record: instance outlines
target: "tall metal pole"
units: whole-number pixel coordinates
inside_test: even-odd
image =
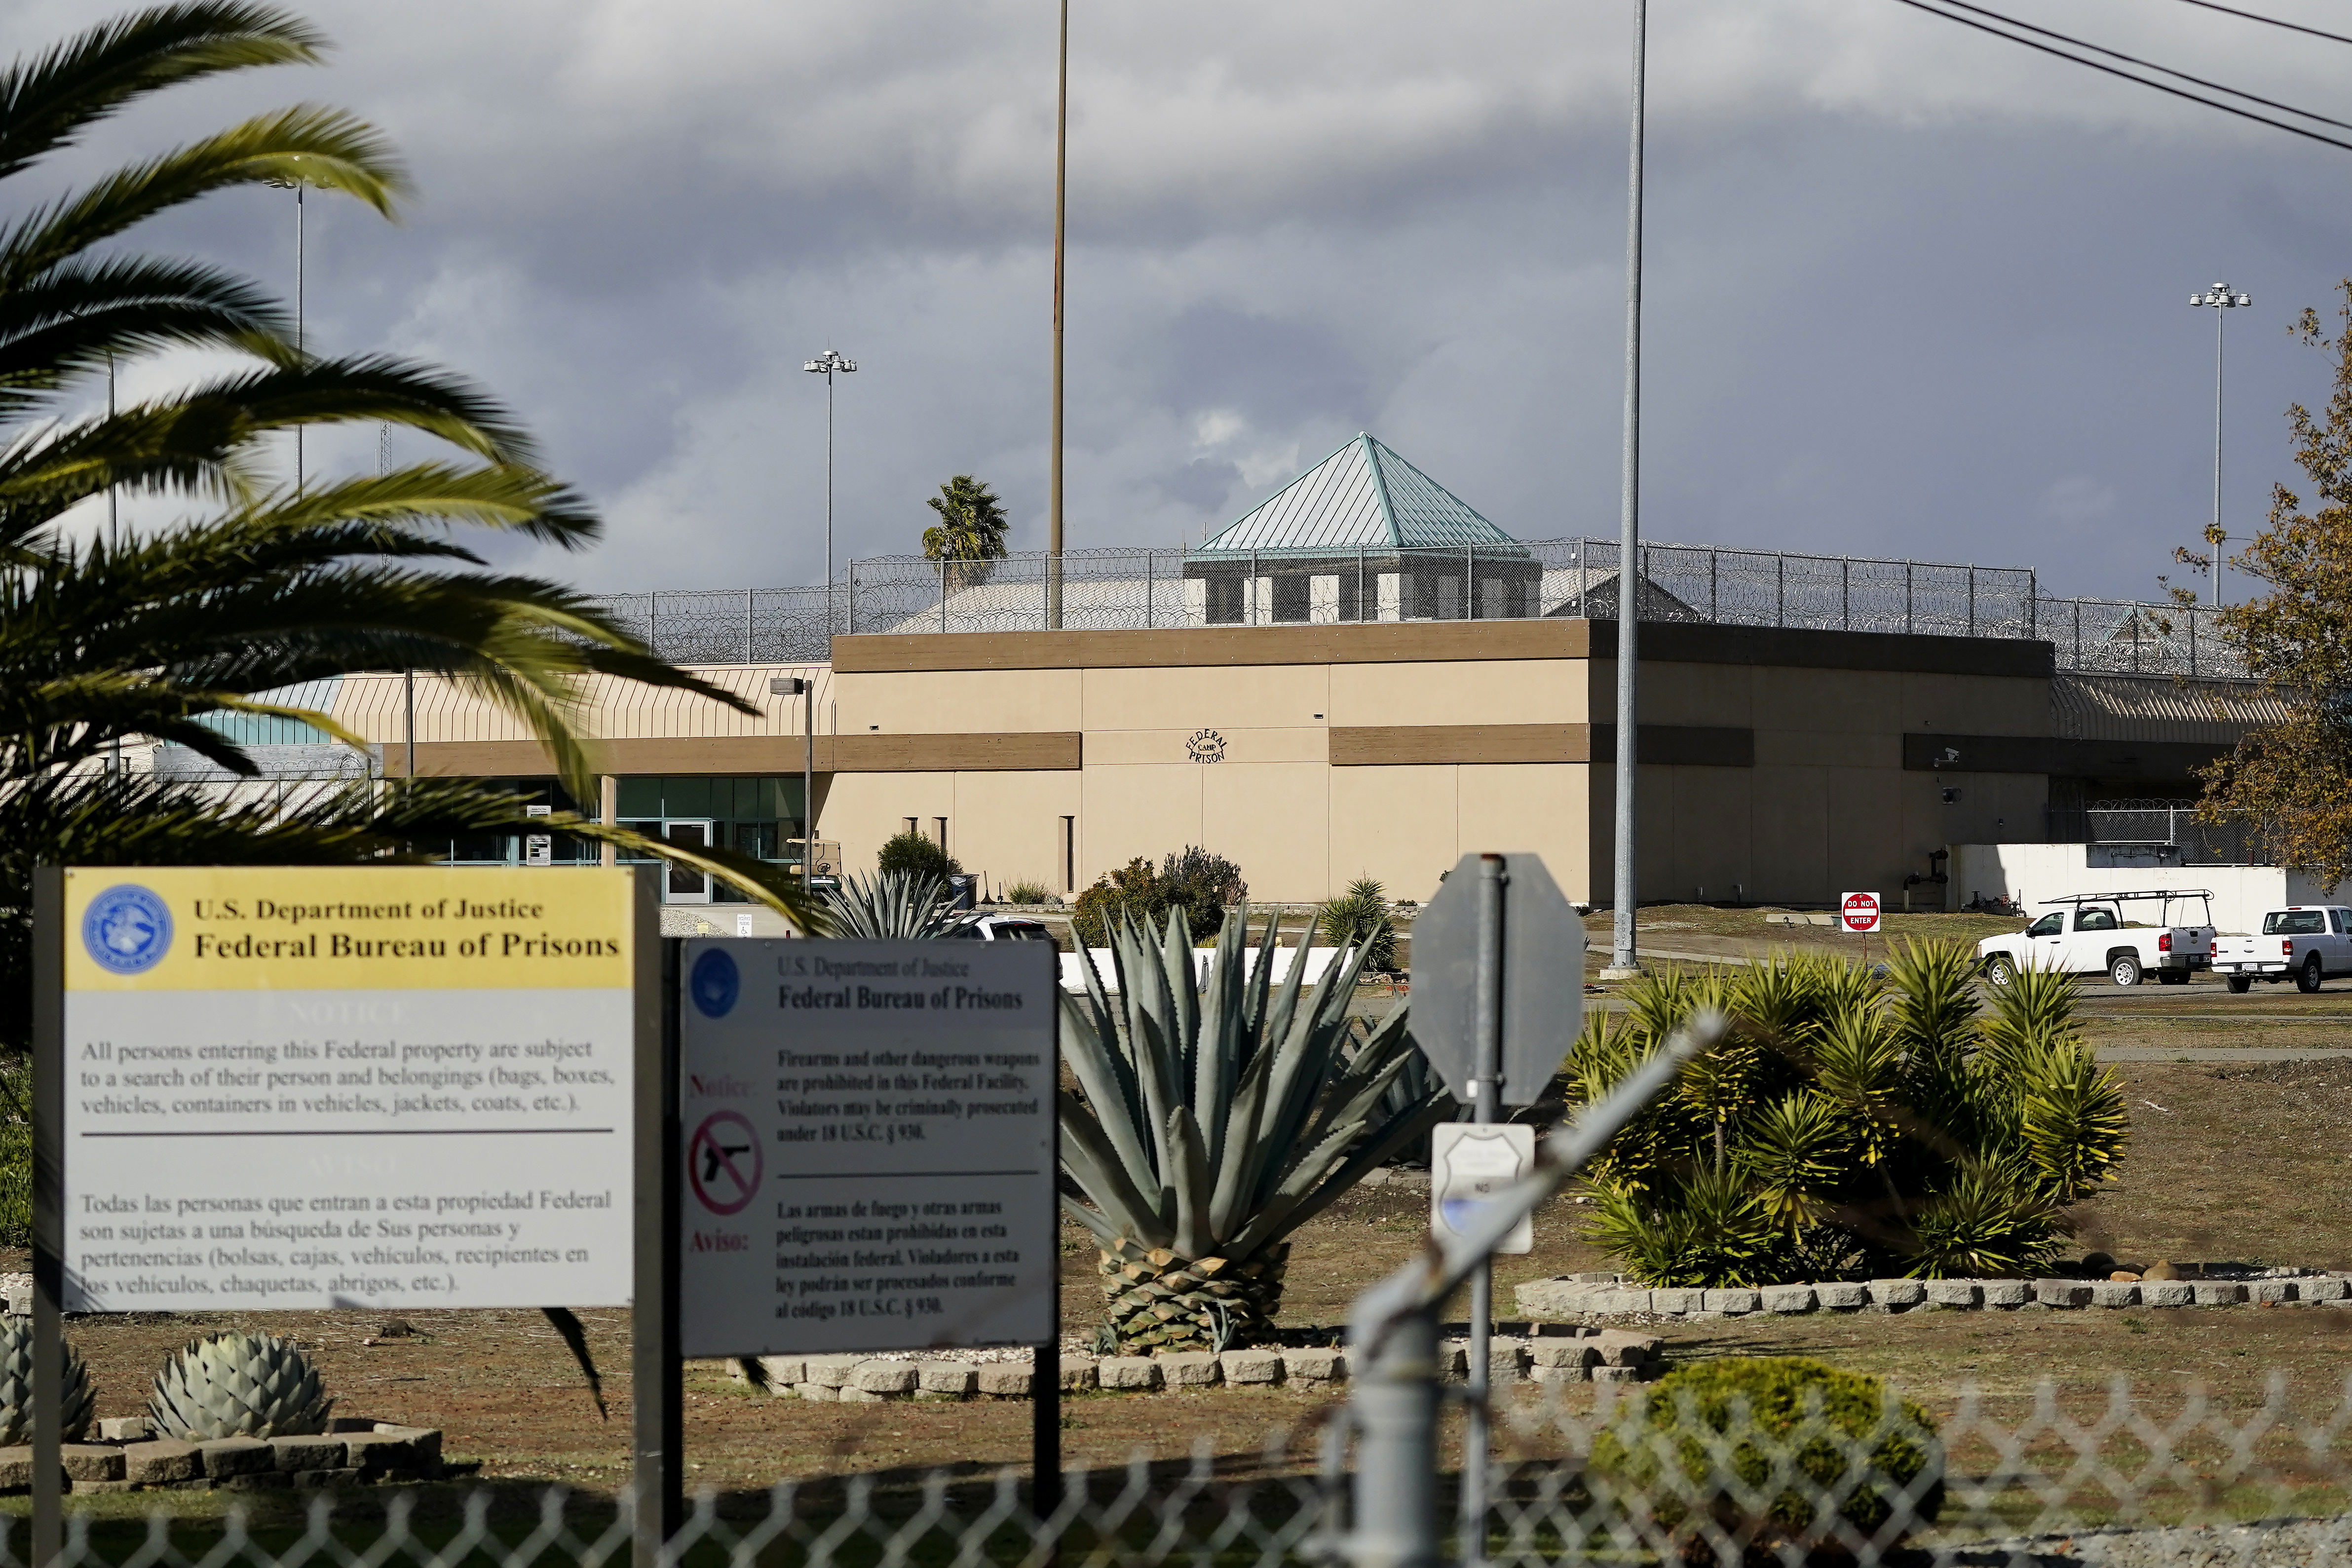
[[[1612,954],[1603,978],[1629,978],[1640,972],[1636,934],[1635,797],[1638,773],[1637,684],[1639,588],[1639,534],[1638,513],[1641,316],[1645,80],[1646,0],[1634,0],[1629,170],[1623,440],[1617,619],[1616,758],[1614,771]]]
[[[119,488],[110,483],[108,489],[108,542],[110,553],[120,552],[119,516]],[[110,349],[108,353],[108,417],[110,422],[117,415],[116,363]],[[119,778],[122,773],[121,741],[119,734],[110,742],[109,763],[109,776]]]
[[[1049,474],[1049,547],[1047,567],[1047,626],[1058,630],[1063,623],[1064,481],[1064,313],[1066,167],[1067,68],[1070,0],[1061,0],[1057,85],[1052,321],[1051,416]]]
[[[1473,1096],[1474,1122],[1485,1126],[1499,1121],[1502,1079],[1502,1013],[1507,863],[1503,854],[1482,854],[1480,868]],[[1470,1333],[1461,1481],[1459,1555],[1465,1568],[1485,1562],[1488,1446],[1487,1400],[1489,1393],[1493,1269],[1491,1254],[1480,1259],[1471,1276]]]
[[[2221,524],[2223,436],[2223,362],[2224,325],[2227,310],[2252,306],[2251,294],[2232,290],[2226,282],[2217,281],[2210,289],[2191,295],[2192,308],[2210,308],[2215,311],[2216,329],[2212,508],[2212,520],[2207,533],[2212,551],[2213,605],[2220,606],[2222,545],[2227,538]]]
[[[821,355],[804,363],[804,373],[824,374],[827,389],[825,460],[825,590],[827,658],[831,658],[829,646],[835,628],[834,515],[835,420],[835,374],[856,373],[857,364],[829,346]]]
[[[295,345],[299,356],[305,352],[304,309],[306,262],[306,212],[303,184],[296,182],[298,217],[298,255],[295,323]],[[295,427],[296,489],[300,489],[304,481],[304,428],[299,422]]]

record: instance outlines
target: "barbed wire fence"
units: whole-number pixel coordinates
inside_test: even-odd
[[[2032,570],[1660,543],[1643,546],[1636,600],[1643,621],[2050,641],[2061,670],[2240,679],[2244,668],[2217,631],[2214,608],[2042,595]],[[1615,618],[1620,552],[1615,541],[1577,538],[1456,550],[1328,551],[1215,556],[1183,550],[1110,549],[1069,552],[1060,558],[1061,627],[1073,630],[1181,629],[1227,625],[1321,624],[1384,620]],[[854,560],[835,586],[610,595],[600,603],[663,657],[685,663],[823,662],[831,635],[1041,631],[1051,624],[1052,556],[1024,552],[989,562],[938,562],[916,555]]]

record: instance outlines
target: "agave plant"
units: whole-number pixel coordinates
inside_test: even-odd
[[[1361,1036],[1346,1010],[1366,957],[1362,947],[1344,951],[1309,993],[1298,962],[1277,990],[1271,980],[1280,921],[1269,920],[1254,965],[1245,963],[1246,910],[1227,915],[1203,979],[1196,983],[1193,952],[1182,911],[1171,911],[1163,934],[1124,919],[1115,923],[1109,946],[1118,990],[1112,995],[1088,959],[1085,1000],[1064,994],[1063,1051],[1079,1088],[1059,1097],[1064,1169],[1087,1199],[1064,1198],[1065,1207],[1097,1237],[1108,1321],[1127,1347],[1215,1349],[1262,1333],[1278,1310],[1288,1251],[1287,1237],[1446,1113],[1452,1103],[1439,1088],[1402,1107],[1383,1100],[1417,1053],[1402,1006]]]
[[[1969,954],[1955,944],[1906,946],[1881,975],[1825,958],[1790,958],[1730,977],[1664,976],[1636,987],[1622,1026],[1596,1016],[1569,1057],[1570,1102],[1595,1100],[1633,1069],[1697,1005],[1717,1005],[1738,1020],[1737,1033],[1684,1072],[1674,1091],[1645,1108],[1586,1170],[1600,1196],[1592,1234],[1648,1283],[1675,1286],[1746,1285],[1878,1273],[1940,1277],[2024,1274],[2046,1267],[2069,1227],[2067,1209],[2093,1195],[2120,1163],[2129,1130],[2120,1087],[2078,1037],[2074,981],[2048,971],[2027,972],[1992,994],[1992,1016],[1980,1018]]]
[[[252,1335],[230,1331],[191,1341],[155,1376],[148,1404],[149,1414],[161,1435],[190,1442],[236,1436],[268,1437],[324,1432],[333,1400],[323,1394],[318,1372],[290,1342],[268,1334]]]
[[[824,908],[831,921],[826,934],[838,939],[892,940],[926,940],[949,936],[973,921],[973,915],[952,909],[945,881],[936,875],[885,871],[871,879],[850,877],[841,888],[824,894]]]
[[[0,1319],[0,1446],[20,1445],[31,1441],[34,1343],[32,1321],[27,1316]],[[66,1441],[78,1441],[88,1429],[94,1411],[94,1395],[85,1362],[68,1344],[64,1347],[65,1364],[61,1407],[63,1415],[61,1429]]]

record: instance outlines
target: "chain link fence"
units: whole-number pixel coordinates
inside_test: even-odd
[[[2150,864],[2193,866],[2231,866],[2272,863],[2260,834],[2246,821],[2209,824],[2196,818],[2201,804],[2194,799],[2094,800],[2082,806],[2052,806],[2047,811],[2051,843],[2081,843],[2121,850],[2150,850]]]
[[[1297,551],[1255,554],[1136,549],[1017,553],[989,562],[937,562],[915,555],[854,560],[835,587],[725,590],[609,595],[603,606],[666,658],[690,663],[824,661],[832,634],[1146,629],[1377,621],[1617,616],[1620,548],[1613,540],[1580,538],[1445,550]],[[1642,620],[2052,641],[2062,670],[2237,678],[2243,667],[2216,634],[2213,609],[2042,595],[2032,570],[1659,543],[1642,547],[1636,600]]]
[[[1967,1391],[1931,1417],[1891,1399],[1882,1409],[1710,1407],[1665,1385],[1552,1384],[1498,1391],[1496,1463],[1481,1542],[1454,1535],[1454,1557],[1508,1565],[1836,1563],[2028,1568],[2065,1565],[2352,1564],[2352,1397],[2295,1404],[2277,1374],[2262,1399],[2230,1402],[2193,1391],[2141,1396],[2122,1382],[2000,1395]],[[1164,1563],[1395,1568],[1353,1531],[1349,1419],[1337,1408],[1318,1428],[1271,1435],[1262,1449],[1070,1471],[1054,1516],[1039,1521],[1017,1472],[876,1473],[787,1480],[769,1491],[698,1497],[657,1565],[703,1563],[738,1568],[1152,1568]],[[633,1540],[626,1505],[556,1488],[534,1492],[509,1483],[451,1504],[414,1490],[268,1501],[215,1521],[75,1512],[58,1568],[563,1568],[630,1563]],[[28,1556],[22,1520],[0,1521],[0,1563],[17,1568]],[[1457,1500],[1450,1474],[1440,1498],[1450,1519]]]

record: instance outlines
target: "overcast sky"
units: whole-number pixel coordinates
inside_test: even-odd
[[[112,124],[51,174],[58,181],[296,99],[341,103],[383,125],[404,150],[421,195],[398,227],[342,202],[310,201],[308,321],[314,349],[393,351],[453,364],[509,401],[609,521],[603,547],[546,566],[598,589],[799,584],[822,576],[824,388],[801,363],[830,343],[859,363],[838,388],[837,554],[912,552],[940,480],[974,472],[1006,498],[1017,549],[1045,542],[1055,0],[328,0],[304,7],[337,41],[332,61],[173,93]],[[2213,321],[2187,299],[2219,278],[2255,296],[2229,323],[2227,524],[2247,533],[2289,468],[2284,407],[2325,397],[2328,363],[2286,329],[2352,269],[2352,157],[2059,63],[1885,0],[1653,0],[1643,528],[1654,539],[2037,567],[2049,591],[2144,597],[2210,511]],[[1072,25],[1067,467],[1069,544],[1177,544],[1231,520],[1360,429],[1371,431],[1519,538],[1615,531],[1618,501],[1629,4],[1624,0],[1194,0],[1183,5],[1077,0]],[[2165,0],[2011,0],[2032,20],[2351,120],[2352,50]],[[293,284],[292,196],[261,191],[213,199],[139,235]],[[89,0],[18,0],[6,26],[19,53],[89,22]],[[2251,7],[2347,31],[2341,0],[2246,0]],[[373,464],[373,438],[312,446],[313,464]]]

